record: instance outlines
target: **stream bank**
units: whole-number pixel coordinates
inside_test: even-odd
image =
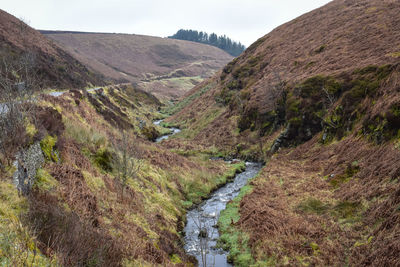
[[[217,225],[220,212],[226,208],[226,204],[238,196],[241,188],[247,184],[248,180],[256,176],[263,166],[262,163],[246,162],[246,169],[242,172],[236,173],[234,177],[225,184],[217,188],[210,194],[208,198],[187,212],[186,216],[187,220],[184,230],[184,248],[186,252],[196,258],[200,266],[207,267],[205,266],[231,267],[227,260],[229,252],[217,247],[217,242],[220,236]],[[171,133],[158,137],[155,142],[160,142],[181,131],[179,128],[170,127]],[[154,125],[160,125],[163,120],[154,121]]]
[[[210,198],[204,201],[194,209],[188,211],[187,216],[187,223],[184,229],[185,235],[184,239],[185,243],[184,249],[189,254],[195,256],[199,263],[199,266],[210,266],[227,267],[233,266],[227,262],[228,251],[216,247],[217,241],[219,238],[219,233],[217,228],[217,224],[220,212],[225,209],[227,203],[237,197],[241,188],[247,184],[248,180],[256,176],[262,167],[262,163],[246,162],[246,170],[243,172],[236,175],[233,181],[218,189],[210,195]]]
[[[169,138],[171,136],[180,132],[182,131],[178,128],[172,127],[167,127],[172,131],[168,134],[160,136],[157,138],[156,138],[155,142],[158,143]],[[152,123],[155,125],[160,125],[163,120],[157,120]]]

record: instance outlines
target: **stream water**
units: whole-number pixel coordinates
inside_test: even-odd
[[[181,132],[181,130],[177,128],[173,127],[169,127],[169,128],[171,131],[172,132],[166,135],[163,135],[157,138],[155,142],[162,142],[160,141],[165,140],[167,139],[171,136],[177,133]],[[155,125],[160,125],[160,123],[164,120],[157,120],[153,122]]]
[[[258,163],[246,162],[246,171],[236,175],[233,181],[229,183],[217,190],[206,200],[194,209],[190,210],[187,214],[187,223],[184,230],[185,232],[185,251],[189,254],[195,256],[199,262],[199,266],[213,266],[220,267],[233,266],[227,262],[228,252],[216,247],[216,243],[219,237],[219,233],[216,227],[220,212],[226,208],[227,202],[234,199],[239,193],[242,187],[247,184],[248,180],[254,177],[261,170],[262,165]]]
[[[229,252],[215,247],[220,234],[216,226],[220,212],[226,208],[227,202],[234,199],[239,193],[241,188],[247,184],[248,180],[256,176],[262,167],[260,163],[246,162],[246,170],[236,175],[232,182],[228,183],[211,194],[210,198],[204,201],[194,209],[187,212],[187,223],[184,229],[185,235],[184,239],[185,243],[184,248],[187,253],[196,257],[200,266],[226,267],[233,266],[226,261]],[[157,138],[155,142],[160,142],[181,131],[180,129],[171,127],[171,133]],[[154,121],[154,125],[159,125],[163,120]]]

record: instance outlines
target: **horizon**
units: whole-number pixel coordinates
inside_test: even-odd
[[[271,0],[266,1],[254,0],[243,3],[237,0],[232,1],[224,0],[214,3],[210,0],[204,1],[200,3],[175,0],[166,3],[159,0],[155,0],[144,3],[137,1],[118,0],[115,4],[108,1],[90,1],[83,3],[73,0],[67,3],[54,3],[50,0],[41,0],[33,2],[25,0],[16,0],[12,2],[2,3],[2,9],[38,30],[84,32],[131,34],[152,36],[166,38],[174,34],[180,29],[188,29],[225,35],[234,41],[239,42],[248,47],[254,42],[280,25],[290,21],[303,14],[327,4],[331,0],[308,0],[300,2],[291,0],[284,0],[277,3]],[[59,10],[65,11],[60,14]]]

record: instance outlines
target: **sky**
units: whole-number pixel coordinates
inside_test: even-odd
[[[0,8],[17,17],[22,19],[35,29],[125,33],[129,33],[165,37],[172,35],[180,29],[191,29],[210,33],[214,32],[220,35],[225,34],[233,40],[248,46],[278,26],[331,1],[328,0],[198,0],[82,0],[0,0]]]

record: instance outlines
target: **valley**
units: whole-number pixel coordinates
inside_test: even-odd
[[[2,266],[318,266],[399,266],[400,241],[400,45],[400,4],[396,1],[377,1],[335,0],[276,28],[255,42],[236,58],[215,47],[193,42],[138,35],[60,31],[37,31],[5,12],[0,13],[0,36],[3,40],[0,67],[0,260]],[[35,61],[28,60],[33,52]]]
[[[165,38],[128,34],[87,33],[83,32],[40,31],[47,37],[53,40],[92,70],[102,74],[109,82],[133,82],[138,86],[162,99],[177,99],[190,89],[205,79],[211,76],[231,60],[232,56],[217,48],[207,45],[186,41],[176,40]]]

